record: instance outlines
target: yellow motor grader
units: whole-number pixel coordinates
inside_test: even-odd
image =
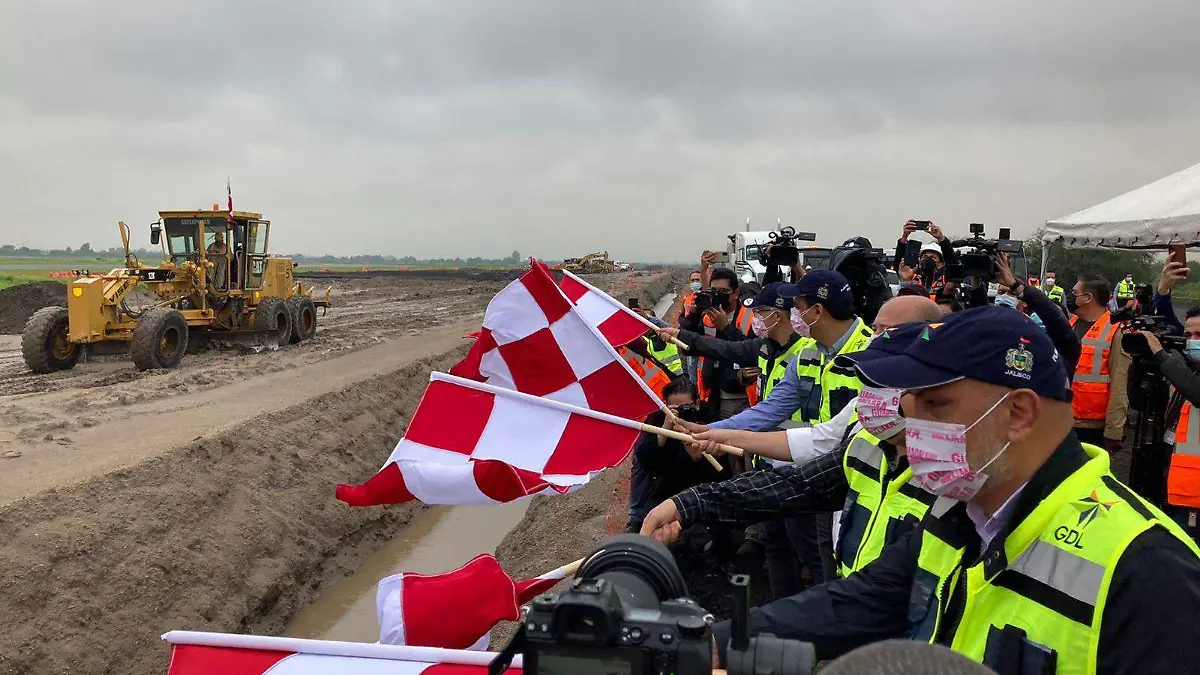
[[[27,366],[37,374],[73,368],[85,344],[98,353],[128,351],[137,369],[175,368],[188,350],[189,341],[209,333],[223,338],[248,337],[279,345],[311,339],[317,330],[317,307],[330,307],[330,288],[320,297],[293,280],[293,260],[268,255],[270,223],[258,213],[214,209],[210,211],[159,211],[160,219],[150,225],[150,243],[161,246],[165,258],[159,265],[143,265],[130,250],[130,229],[123,221],[119,225],[126,256],[125,265],[102,276],[76,279],[66,289],[66,307],[49,307],[39,310],[27,321],[22,337],[22,353]]]

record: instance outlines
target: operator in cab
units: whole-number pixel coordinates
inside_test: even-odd
[[[214,240],[207,248],[207,255],[209,260],[214,263],[212,283],[215,288],[220,289],[224,289],[226,285],[227,269],[227,262],[228,247],[224,240],[224,235],[221,231],[214,234]]]
[[[1122,675],[1195,672],[1193,646],[1200,637],[1200,550],[1170,518],[1115,478],[1104,449],[1081,443],[1074,432],[1067,371],[1047,336],[1025,317],[1000,306],[962,311],[930,325],[899,355],[858,363],[856,369],[866,385],[908,391],[914,405],[905,409],[905,450],[916,485],[942,497],[916,528],[885,548],[874,561],[845,578],[763,606],[750,614],[750,632],[813,642],[820,659],[829,659],[869,643],[898,637],[942,644],[1001,673]],[[713,628],[722,663],[729,634],[728,623]]]

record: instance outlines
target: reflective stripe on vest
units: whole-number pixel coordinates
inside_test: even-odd
[[[645,338],[648,352],[664,366],[674,375],[682,374],[684,368],[679,350],[677,346],[669,342],[664,341],[665,347],[661,350],[655,350],[652,338]]]
[[[759,398],[764,399],[778,383],[784,379],[788,368],[792,365],[794,359],[798,358],[820,365],[820,355],[812,339],[799,338],[779,354],[775,355],[773,361],[769,360],[765,352],[771,347],[765,341],[760,349],[758,357],[758,367],[760,371],[760,376],[758,384]]]
[[[645,358],[633,351],[623,348],[623,356],[637,374],[658,397],[662,398],[662,391],[672,378],[650,359]]]
[[[1130,280],[1123,279],[1117,284],[1116,295],[1118,299],[1131,299],[1135,296],[1136,290],[1135,284]]]
[[[873,335],[871,330],[864,324],[860,318],[856,318],[852,333],[836,355],[826,357],[822,366],[820,422],[828,421],[838,414],[844,406],[857,397],[862,385],[853,367],[838,365],[835,357],[863,351],[869,343]]]
[[[862,429],[851,440],[843,459],[843,468],[849,488],[846,504],[840,516],[839,536],[834,551],[840,573],[843,578],[878,558],[885,546],[896,541],[917,525],[937,498],[910,481],[912,477],[912,469],[906,469],[891,480],[886,480],[889,469],[880,439]]]
[[[1109,357],[1113,337],[1118,327],[1110,321],[1110,313],[1106,311],[1089,329],[1081,341],[1081,354],[1072,383],[1072,406],[1075,418],[1079,420],[1105,420],[1110,393]],[[1070,321],[1072,328],[1078,320],[1078,316],[1073,316]]]
[[[1167,500],[1170,504],[1183,507],[1200,509],[1200,416],[1197,416],[1191,404],[1185,401],[1181,409],[1174,440],[1174,451],[1171,457],[1167,478]]]
[[[1200,561],[1200,550],[1174,522],[1111,476],[1108,455],[1098,447],[1082,446],[1090,459],[1046,496],[987,558],[964,569],[964,549],[938,536],[938,532],[950,532],[931,511],[925,522],[909,610],[915,637],[947,644],[955,651],[995,669],[1001,660],[1000,636],[1008,626],[1023,632],[1024,640],[1057,654],[1055,674],[1095,674],[1100,627],[1112,575],[1130,542],[1149,527],[1161,527],[1181,541]],[[957,623],[945,612],[950,605],[964,609]],[[951,604],[950,594],[966,593]]]

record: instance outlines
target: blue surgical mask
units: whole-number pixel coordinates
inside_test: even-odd
[[[695,292],[701,291],[701,282],[690,282],[690,289]]]
[[[1185,350],[1185,356],[1194,364],[1200,364],[1200,339],[1188,339]]]
[[[1015,310],[1018,305],[1018,301],[1014,296],[1008,295],[998,295],[995,299],[995,304],[998,306],[1004,306]]]

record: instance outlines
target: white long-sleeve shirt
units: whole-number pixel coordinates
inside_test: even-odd
[[[794,465],[803,465],[836,450],[841,444],[843,439],[858,432],[861,428],[857,421],[854,422],[854,427],[848,435],[847,430],[855,413],[856,398],[842,408],[840,412],[830,420],[813,426],[788,429],[786,431],[790,454]]]

